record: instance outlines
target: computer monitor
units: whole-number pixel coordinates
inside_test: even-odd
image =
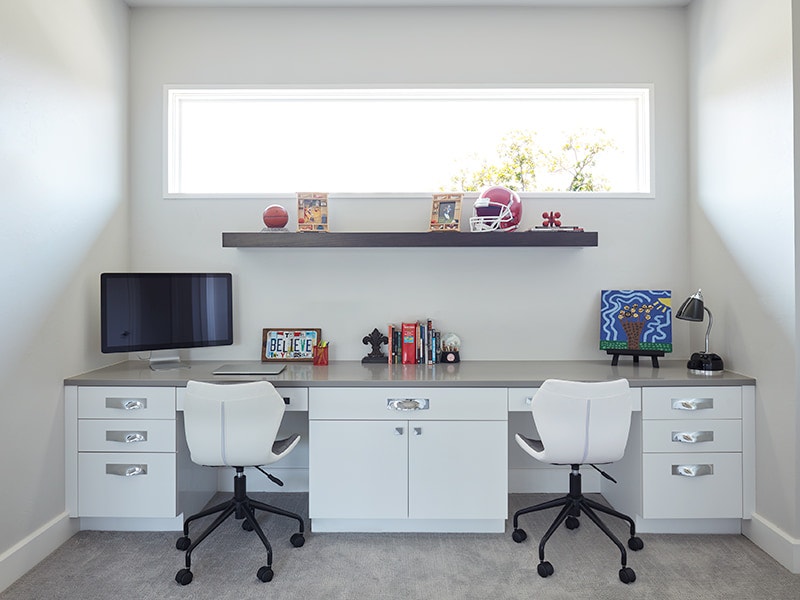
[[[226,345],[233,344],[232,293],[232,277],[230,273],[102,273],[100,289],[101,303],[101,351],[105,353],[151,351],[150,360],[151,368],[173,368],[180,365],[178,349]]]

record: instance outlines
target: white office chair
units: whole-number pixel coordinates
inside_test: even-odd
[[[285,409],[284,400],[269,382],[264,381],[236,384],[213,384],[189,381],[186,388],[184,411],[185,433],[192,461],[205,466],[230,466],[235,468],[233,497],[228,501],[202,511],[185,519],[183,530],[184,536],[178,539],[175,548],[185,552],[185,568],[177,572],[175,580],[183,586],[192,582],[191,555],[194,549],[227,518],[232,515],[241,520],[243,529],[256,532],[267,551],[267,564],[258,569],[257,576],[264,583],[273,578],[271,545],[253,514],[256,509],[292,518],[299,522],[299,533],[292,534],[290,541],[294,547],[301,547],[305,543],[303,519],[297,514],[248,498],[246,491],[245,467],[256,467],[280,487],[283,482],[261,469],[261,465],[271,464],[286,456],[298,443],[300,437],[297,433],[281,441],[276,439]],[[214,521],[192,542],[189,537],[189,525],[193,520],[220,512]]]
[[[526,532],[517,526],[520,515],[560,506],[564,506],[539,542],[538,574],[545,578],[554,573],[553,565],[545,559],[545,544],[557,528],[564,522],[568,529],[577,529],[580,524],[578,518],[583,512],[616,544],[621,553],[620,581],[631,584],[636,578],[635,572],[628,567],[625,547],[600,519],[594,511],[599,511],[626,521],[630,526],[629,548],[634,551],[643,548],[643,541],[635,535],[635,525],[630,517],[583,496],[581,489],[581,475],[579,469],[582,464],[589,464],[610,480],[615,480],[594,465],[617,461],[623,456],[629,433],[631,413],[628,381],[624,379],[614,381],[586,383],[551,379],[545,381],[534,396],[531,405],[533,418],[541,440],[534,440],[516,433],[515,439],[520,447],[537,460],[552,464],[572,465],[569,480],[569,494],[561,498],[519,510],[514,514],[512,539],[519,544],[527,538]]]

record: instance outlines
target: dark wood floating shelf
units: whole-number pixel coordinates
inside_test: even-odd
[[[598,245],[598,233],[582,231],[528,231],[526,232],[483,232],[479,233],[459,232],[395,232],[361,233],[311,232],[298,233],[238,232],[222,232],[222,247],[253,248],[319,248],[370,247],[586,247]]]

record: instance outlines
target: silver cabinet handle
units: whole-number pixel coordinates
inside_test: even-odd
[[[146,475],[148,470],[148,464],[106,464],[106,474],[127,477]]]
[[[529,406],[532,404],[533,396],[526,396],[524,399],[524,403]]]
[[[112,409],[131,410],[141,410],[147,408],[147,402],[146,398],[124,398],[112,397],[110,398],[106,398],[105,404],[106,408]]]
[[[387,399],[387,409],[392,410],[404,411],[417,410],[425,410],[429,409],[429,398],[393,398]]]
[[[684,432],[672,431],[672,442],[687,443],[691,444],[703,442],[714,442],[714,431],[704,431]]]
[[[396,427],[395,430],[395,435],[403,435],[404,432],[404,428],[402,427]]]
[[[671,470],[672,475],[687,477],[695,477],[713,475],[713,464],[686,464],[682,465],[672,465]]]
[[[422,435],[422,428],[420,427],[414,427],[413,430],[414,430],[414,434],[415,436],[419,436]]]
[[[690,411],[712,409],[714,405],[713,398],[672,398],[672,410],[681,410]]]
[[[106,431],[106,441],[125,443],[135,443],[146,442],[148,433],[147,431]]]

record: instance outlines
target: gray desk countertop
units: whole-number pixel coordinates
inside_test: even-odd
[[[282,387],[538,387],[545,379],[552,378],[586,381],[599,381],[627,377],[632,387],[743,385],[756,385],[753,378],[729,371],[713,376],[695,375],[688,372],[685,360],[659,360],[660,368],[653,368],[650,359],[644,358],[637,365],[623,357],[618,366],[611,366],[611,360],[541,361],[465,361],[455,364],[417,365],[396,365],[362,364],[358,361],[333,361],[327,366],[314,366],[310,363],[287,363],[286,369],[280,374],[271,376],[216,376],[211,373],[221,365],[234,362],[230,360],[186,361],[186,367],[162,371],[152,371],[147,361],[129,360],[64,379],[65,385],[80,386],[168,386],[183,387],[189,379],[214,382],[238,382],[264,379]]]

